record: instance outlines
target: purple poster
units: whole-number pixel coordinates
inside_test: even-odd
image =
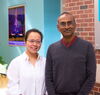
[[[8,13],[8,18],[9,22],[8,20],[9,24],[9,45],[18,46],[24,46],[25,43],[24,42],[25,28],[25,10],[24,6],[20,6],[16,7],[13,7],[9,8]]]

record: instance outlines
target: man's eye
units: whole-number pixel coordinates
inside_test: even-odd
[[[66,25],[66,22],[61,22],[60,24],[64,26]]]
[[[74,22],[71,21],[66,24],[72,24]]]

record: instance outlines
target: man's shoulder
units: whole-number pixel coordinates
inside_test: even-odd
[[[59,51],[59,47],[61,47],[61,41],[56,41],[58,42],[55,42],[50,45],[49,44],[48,51],[49,52],[54,53],[55,51]]]
[[[54,50],[58,48],[61,44],[61,43],[62,42],[59,41],[55,42],[50,45],[49,44],[48,50]]]
[[[58,41],[53,43],[49,46],[52,47],[59,46],[61,42],[61,40]]]
[[[92,43],[79,37],[78,36],[78,40],[80,44],[87,45],[92,45]]]
[[[60,40],[56,42],[55,42],[48,46],[50,47],[47,49],[55,49],[61,45],[61,40]]]

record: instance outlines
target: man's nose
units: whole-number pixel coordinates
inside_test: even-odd
[[[66,22],[65,28],[69,28],[70,26],[70,24],[69,26]]]

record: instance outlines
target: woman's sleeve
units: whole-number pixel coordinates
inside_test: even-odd
[[[9,66],[7,72],[8,83],[7,94],[8,95],[20,95],[21,93],[20,94],[19,83],[19,68],[17,67],[19,67],[17,62],[15,60],[13,61],[9,64]]]

